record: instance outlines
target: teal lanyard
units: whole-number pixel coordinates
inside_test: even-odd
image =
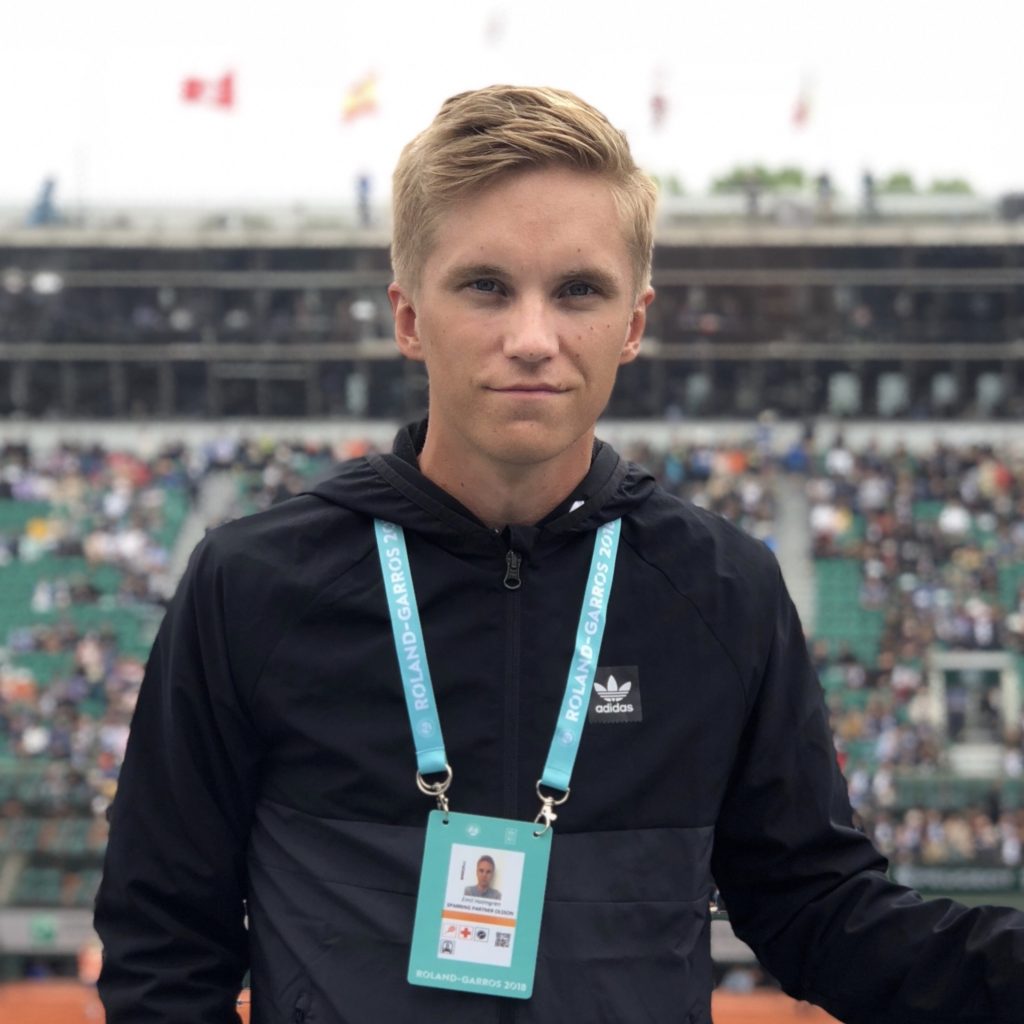
[[[419,775],[449,772],[427,659],[404,535],[402,527],[377,519],[375,533],[388,602],[394,640],[416,752]],[[587,586],[581,606],[574,656],[568,672],[565,692],[540,783],[550,788],[567,792],[583,730],[603,636],[616,562],[621,523],[617,518],[597,529]]]

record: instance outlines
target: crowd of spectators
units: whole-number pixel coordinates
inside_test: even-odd
[[[54,793],[43,804],[47,814],[77,813],[87,808],[94,814],[103,814],[112,798],[125,749],[130,721],[144,667],[142,658],[121,652],[116,637],[104,629],[83,631],[67,624],[59,627],[23,630],[35,642],[45,636],[49,652],[69,654],[68,664],[40,682],[35,672],[9,663],[0,667],[0,693],[3,707],[0,728],[10,756],[23,761],[48,762],[54,770],[49,775]],[[20,637],[14,635],[9,644],[10,657],[18,658]]]
[[[885,613],[885,628],[880,653],[893,658],[920,659],[933,644],[955,649],[1024,649],[1024,591],[1018,588],[1013,608],[1002,606],[999,570],[1024,559],[1024,451],[996,451],[990,446],[951,447],[939,444],[928,454],[913,454],[904,448],[886,456],[873,446],[855,454],[840,440],[824,455],[822,468],[807,480],[815,557],[853,557],[862,564],[860,606]]]
[[[1020,868],[1024,862],[1022,847],[1024,840],[1024,811],[993,811],[975,807],[960,811],[914,808],[901,812],[880,811],[861,821],[869,830],[878,849],[896,865],[913,864]]]
[[[169,448],[150,459],[96,447],[64,446],[42,455],[23,445],[7,445],[0,453],[0,502],[8,511],[26,510],[24,515],[5,516],[0,529],[0,572],[8,577],[1,599],[3,656],[0,660],[0,739],[10,758],[54,765],[50,787],[81,798],[84,785],[91,811],[101,814],[112,796],[143,669],[143,652],[171,585],[168,575],[170,549],[176,530],[199,483],[184,447]],[[55,799],[45,805],[52,812],[72,813],[75,806]]]
[[[230,455],[225,447],[223,454],[229,457],[225,463],[236,475],[236,493],[226,518],[234,518],[260,511],[309,489],[319,482],[332,476],[341,462],[378,451],[378,447],[368,440],[355,439],[333,444],[318,442],[241,440],[232,442]]]
[[[1005,574],[1024,561],[1024,452],[981,445],[957,447],[939,444],[923,455],[900,447],[889,455],[872,446],[855,453],[839,437],[806,480],[813,552],[817,559],[854,559],[861,567],[855,603],[882,619],[876,655],[869,657],[819,636],[811,648],[819,674],[838,673],[843,687],[829,697],[839,759],[846,769],[851,803],[882,849],[902,862],[935,863],[942,860],[987,862],[998,854],[1006,866],[1018,866],[1022,819],[1015,809],[1004,809],[996,799],[989,808],[945,813],[919,808],[896,810],[900,774],[949,772],[948,743],[966,738],[967,700],[975,701],[971,720],[1003,747],[1001,774],[1005,779],[1020,779],[1024,762],[1023,722],[1003,721],[999,685],[979,686],[977,695],[955,682],[947,683],[947,719],[941,734],[936,728],[926,668],[929,649],[1024,652],[1024,602],[1020,585],[1013,583],[1014,603],[1007,608]]]
[[[648,468],[667,490],[729,519],[770,546],[774,546],[777,500],[773,482],[777,469],[775,461],[755,442],[730,445],[692,444],[680,443],[661,449],[641,442],[623,446],[624,456]],[[338,444],[235,441],[230,463],[238,474],[238,495],[231,511],[231,517],[258,511],[300,492],[332,474],[340,461],[378,450],[371,442],[360,440]]]
[[[186,507],[194,496],[201,470],[183,446],[170,447],[148,460],[131,453],[106,451],[102,446],[62,446],[45,455],[33,455],[26,445],[6,445],[0,452],[0,500],[37,503],[49,509],[46,514],[32,517],[14,533],[0,525],[0,566],[13,561],[32,563],[52,555],[59,559],[84,559],[91,566],[108,565],[124,573],[121,598],[150,601],[154,582],[160,583],[167,567],[168,545],[164,527],[169,516],[168,503],[177,496]],[[67,577],[40,577],[34,596],[38,612],[90,602],[96,594],[90,582],[73,572]]]
[[[22,765],[48,765],[46,787],[32,786],[34,814],[103,813],[113,796],[149,642],[175,582],[168,575],[177,522],[193,504],[200,488],[211,473],[232,474],[236,481],[236,498],[226,511],[228,518],[265,508],[308,487],[332,473],[338,461],[369,449],[367,444],[320,445],[267,443],[226,438],[195,448],[170,446],[151,458],[93,447],[64,446],[44,455],[23,446],[0,449],[0,508],[27,512],[0,520],[0,572],[8,571],[8,583],[0,597],[0,748]],[[14,583],[19,567],[29,571],[20,590]],[[134,641],[126,644],[125,624],[136,625]],[[3,808],[10,815],[21,811],[16,801]]]
[[[372,289],[273,289],[267,292],[179,287],[76,289],[64,290],[60,274],[26,276],[13,292],[0,283],[0,341],[32,341],[54,343],[130,342],[136,344],[179,342],[354,342],[392,337],[393,331],[390,308],[383,293],[387,276],[381,273],[379,286]],[[38,291],[36,283],[51,281],[50,287]],[[10,270],[4,281],[11,283]]]
[[[16,530],[0,519],[0,567],[36,566],[13,621],[7,608],[0,661],[0,737],[9,760],[45,766],[35,798],[46,814],[104,813],[114,793],[152,628],[171,590],[169,514],[177,501],[190,506],[210,472],[232,482],[228,518],[261,510],[330,476],[340,461],[375,449],[368,440],[338,444],[223,439],[195,449],[170,447],[149,458],[95,448],[67,446],[42,455],[14,445],[0,451],[0,506],[35,509]],[[1024,650],[1024,603],[1008,611],[999,605],[999,568],[1024,559],[1024,457],[985,448],[938,448],[928,455],[851,452],[840,440],[807,476],[813,550],[817,558],[856,558],[864,564],[857,601],[885,618],[877,657],[868,658],[820,637],[810,643],[818,674],[840,672],[843,686],[829,694],[837,749],[858,819],[896,863],[973,863],[1020,867],[1024,812],[993,799],[987,804],[942,811],[908,806],[899,797],[900,774],[946,771],[945,736],[936,731],[927,686],[925,653],[932,644],[991,650],[1002,644]],[[623,445],[624,454],[648,467],[668,490],[727,517],[770,545],[776,541],[777,474],[801,468],[791,460],[779,462],[757,438],[742,444]],[[103,616],[125,610],[148,611],[149,631],[131,644]],[[1007,729],[1002,776],[1014,780],[1024,775],[1024,746],[1020,730]],[[993,625],[987,634],[978,624],[986,615]],[[955,627],[964,615],[972,622],[969,630]]]
[[[666,490],[728,519],[774,548],[778,507],[774,481],[778,467],[775,459],[756,438],[749,442],[727,445],[677,443],[661,449],[640,441],[625,447],[623,455],[650,470]]]

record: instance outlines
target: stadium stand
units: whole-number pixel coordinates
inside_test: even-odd
[[[964,196],[970,209],[926,196],[886,197],[871,218],[851,209],[823,220],[791,200],[751,219],[740,195],[665,202],[658,227],[654,282],[659,297],[649,314],[647,343],[638,363],[624,369],[609,411],[616,417],[752,419],[768,408],[789,419],[826,416],[911,420],[957,416],[1015,423],[1024,411],[1020,336],[1024,294],[1024,220],[1000,220],[995,204]],[[422,368],[395,359],[386,289],[390,279],[387,230],[356,230],[335,217],[284,210],[255,215],[198,216],[126,209],[86,215],[72,223],[0,231],[0,416],[130,418],[247,416],[413,418],[423,409],[425,395]]]
[[[90,909],[98,883],[106,835],[105,811],[113,794],[143,666],[162,607],[169,553],[187,512],[195,483],[182,461],[182,450],[168,451],[148,462],[128,453],[64,447],[43,458],[20,445],[0,451],[0,554],[3,585],[0,600],[0,733],[0,907],[46,909]]]
[[[883,201],[870,219],[840,207],[826,222],[808,210],[766,202],[754,216],[740,196],[666,203],[658,233],[654,303],[642,359],[625,369],[609,412],[612,438],[623,452],[650,467],[671,490],[739,523],[777,550],[808,630],[859,822],[891,857],[898,877],[926,890],[1020,904],[1024,815],[1024,719],[1024,438],[1017,423],[1024,408],[1024,222],[1001,222],[980,203],[956,215]],[[80,223],[0,232],[0,438],[13,439],[0,450],[0,915],[18,924],[12,940],[0,922],[0,974],[71,968],[98,877],[109,805],[144,659],[172,583],[204,526],[267,507],[329,474],[335,462],[378,445],[394,420],[419,416],[426,396],[421,368],[395,359],[385,287],[389,279],[386,231],[354,231],[341,222],[266,218],[150,219],[116,210]],[[147,430],[157,416],[182,440],[155,449]],[[935,423],[969,417],[946,443],[934,444]],[[344,433],[312,426],[315,419],[347,426]],[[191,420],[218,423],[190,434]]]
[[[807,480],[818,592],[815,656],[832,711],[837,745],[847,773],[852,803],[879,846],[898,864],[1001,866],[1019,870],[1024,829],[1022,720],[1020,714],[1020,638],[1018,621],[1004,612],[1015,596],[1024,539],[1018,517],[1024,486],[1024,467],[1017,452],[984,446],[936,447],[917,455],[899,448],[888,457],[871,448],[855,453],[846,448],[840,436]],[[940,651],[1008,652],[1009,682],[1002,686],[998,671],[970,668],[936,679]],[[960,748],[980,742],[999,755],[981,777],[958,774],[952,755]]]
[[[1014,517],[1024,491],[1024,466],[1012,453],[974,446],[916,455],[850,451],[840,437],[795,476],[804,486],[816,584],[812,651],[832,714],[837,750],[861,822],[899,870],[943,869],[945,885],[968,885],[967,895],[1014,899],[1019,890],[1024,830],[1024,750],[1019,722],[1002,722],[991,686],[987,721],[983,702],[962,724],[998,726],[1002,753],[998,771],[980,777],[958,774],[947,755],[952,715],[935,716],[927,662],[932,649],[1009,650],[1020,659],[1020,623],[997,604],[1012,596],[1019,617],[1022,547]],[[64,447],[43,458],[18,445],[2,452],[0,511],[3,595],[0,605],[0,808],[0,907],[39,912],[89,908],[98,883],[109,805],[149,642],[170,588],[171,549],[195,500],[216,474],[231,481],[230,499],[216,519],[256,512],[329,476],[338,460],[373,448],[362,440],[332,444],[222,440],[195,453],[179,445],[146,460],[122,452]],[[749,440],[728,444],[629,444],[627,454],[646,465],[675,493],[724,515],[772,545],[782,516],[779,483],[794,468],[789,454],[773,454],[755,433]],[[981,601],[1006,628],[990,634],[948,622],[984,620],[970,601]],[[1011,874],[949,876],[949,869],[1005,869]],[[986,556],[1000,544],[996,563]]]

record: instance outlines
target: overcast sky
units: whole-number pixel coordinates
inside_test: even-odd
[[[27,0],[5,4],[0,40],[0,204],[28,203],[46,174],[56,176],[60,203],[349,203],[358,174],[371,174],[378,199],[386,197],[391,170],[402,144],[429,121],[446,95],[497,81],[554,85],[578,91],[627,131],[637,157],[650,172],[677,175],[689,192],[703,192],[713,176],[740,162],[795,163],[814,173],[828,168],[840,187],[854,192],[865,167],[879,176],[907,168],[925,185],[936,177],[965,176],[984,194],[1023,189],[1024,4],[1017,0],[673,0],[514,0],[333,0],[173,0]],[[214,78],[233,70],[238,100],[232,113],[181,102],[181,83],[187,76]],[[344,125],[340,111],[348,89],[370,72],[377,76],[379,111]],[[793,112],[803,84],[809,82],[810,114],[804,130],[794,128]],[[652,126],[651,96],[660,91],[668,101],[662,128]]]

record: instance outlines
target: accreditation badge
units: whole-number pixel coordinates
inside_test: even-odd
[[[532,995],[540,927],[553,832],[534,823],[436,810],[429,814],[408,973],[410,984],[524,999]]]

